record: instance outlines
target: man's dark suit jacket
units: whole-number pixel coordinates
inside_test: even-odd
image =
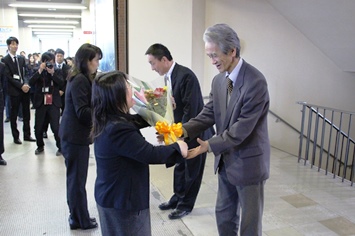
[[[42,105],[44,104],[44,95],[43,88],[48,86],[49,90],[49,94],[52,94],[52,104],[59,108],[61,107],[61,98],[59,92],[62,88],[64,84],[64,82],[62,76],[62,72],[58,69],[56,69],[52,77],[52,75],[43,70],[41,74],[40,75],[38,71],[30,78],[29,82],[30,86],[34,86],[35,87],[34,94],[34,108],[38,108]]]
[[[18,80],[13,77],[14,74],[18,74],[17,72],[18,70],[14,62],[13,63],[13,58],[11,58],[10,54],[7,54],[3,59],[2,57],[2,62],[4,62],[6,66],[5,71],[5,76],[7,80],[7,94],[11,96],[18,96],[22,93],[23,93],[22,89],[21,89],[24,83],[28,83],[28,82],[25,77],[25,61],[24,57],[20,56],[17,56],[17,59],[20,70],[20,72],[22,80]]]
[[[59,131],[59,135],[61,139],[70,143],[80,145],[89,145],[91,142],[89,138],[92,123],[91,110],[91,87],[92,83],[90,79],[85,76],[85,75],[81,73],[67,81],[67,85],[65,93],[65,108],[63,113]]]
[[[185,123],[189,121],[192,118],[196,117],[202,109],[204,105],[203,98],[200,87],[199,82],[195,74],[188,68],[183,66],[176,63],[172,72],[171,77],[172,90],[174,99],[176,104],[176,108],[174,111],[174,122],[176,123],[180,122]],[[209,139],[214,133],[214,129],[209,129],[200,137],[203,139]],[[196,147],[198,144],[196,140],[188,142],[189,148]]]

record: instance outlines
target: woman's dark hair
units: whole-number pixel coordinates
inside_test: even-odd
[[[48,62],[53,60],[53,62],[55,61],[55,57],[54,54],[53,54],[49,52],[44,52],[41,57],[41,62]]]
[[[75,60],[73,64],[73,66],[68,76],[69,80],[70,80],[80,73],[84,74],[87,78],[92,78],[96,75],[91,75],[88,68],[88,62],[92,60],[97,56],[95,55],[99,55],[99,59],[101,59],[103,54],[100,48],[94,45],[87,43],[85,43],[78,49],[75,55]]]
[[[129,117],[129,109],[126,98],[127,94],[127,77],[125,73],[118,71],[113,71],[111,72],[103,73],[99,75],[94,79],[92,89],[92,97],[91,101],[92,113],[92,120],[93,126],[91,132],[91,139],[93,140],[101,134],[110,117],[117,115],[123,117]]]

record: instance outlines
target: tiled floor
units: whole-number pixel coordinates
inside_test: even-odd
[[[263,224],[263,236],[290,236],[313,235],[325,236],[342,235],[355,235],[355,186],[351,187],[349,183],[327,176],[297,162],[297,158],[288,154],[273,148],[271,162],[271,178],[266,182],[265,191],[265,206]],[[52,133],[47,140],[44,154],[38,156],[34,155],[36,144],[25,142],[21,145],[13,144],[8,123],[5,123],[5,146],[6,150],[3,156],[8,162],[8,166],[0,166],[0,235],[8,236],[37,235],[101,235],[99,229],[86,231],[76,230],[70,230],[67,221],[68,213],[65,196],[65,168],[63,158],[55,156],[56,149]],[[151,207],[152,229],[153,235],[171,236],[175,235],[196,236],[209,236],[218,235],[215,222],[214,209],[217,187],[217,178],[213,172],[213,156],[209,155],[206,164],[203,182],[195,207],[192,213],[181,220],[172,221],[168,219],[169,212],[161,212],[157,206],[172,195],[172,168],[168,169],[161,165],[151,166]],[[95,178],[95,161],[93,156],[90,160],[87,188],[90,214],[98,218],[97,212],[93,195],[93,185]],[[148,129],[142,132],[148,137],[155,132]],[[22,128],[22,123],[18,122],[19,127]]]

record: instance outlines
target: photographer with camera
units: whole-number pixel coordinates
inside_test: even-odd
[[[55,58],[54,54],[48,52],[42,53],[41,63],[37,72],[33,75],[29,81],[30,85],[35,87],[34,97],[35,119],[35,134],[37,142],[37,148],[35,152],[36,156],[44,151],[43,128],[46,118],[48,119],[56,141],[56,146],[58,147],[58,151],[56,153],[57,156],[61,155],[61,150],[60,139],[58,135],[60,115],[61,102],[61,98],[59,92],[64,85],[62,71],[54,68]]]

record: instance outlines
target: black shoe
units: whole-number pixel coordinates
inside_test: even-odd
[[[14,139],[14,143],[17,144],[22,144],[21,140],[19,139]]]
[[[177,205],[177,203],[170,203],[170,201],[162,203],[159,205],[160,210],[164,210],[175,209]]]
[[[56,156],[61,156],[62,154],[60,149],[58,149],[56,153]],[[95,220],[96,222],[96,219]]]
[[[6,118],[4,122],[6,123],[10,122],[10,119],[8,118]]]
[[[174,210],[170,213],[168,217],[170,218],[168,219],[179,219],[186,215],[187,215],[191,212],[189,211],[187,211],[176,209]]]
[[[90,222],[89,226],[83,227],[82,227],[71,218],[71,216],[69,216],[69,220],[68,218],[70,228],[71,230],[80,229],[86,230],[87,229],[92,229],[98,227],[98,225],[95,218],[90,218]]]
[[[47,132],[43,132],[43,138],[48,138]]]
[[[0,165],[7,165],[7,163],[0,155]]]
[[[35,139],[30,136],[25,138],[24,137],[24,141],[34,142],[37,140]]]
[[[37,155],[43,152],[44,151],[44,147],[38,147],[35,151],[36,156]]]

